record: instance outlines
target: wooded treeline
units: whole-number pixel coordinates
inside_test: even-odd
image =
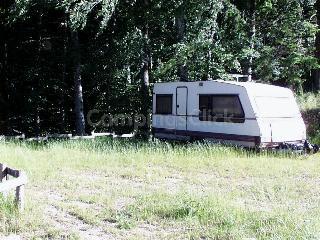
[[[299,92],[306,91],[317,91],[320,87],[320,35],[317,22],[320,21],[320,0],[193,0],[24,0],[0,0],[0,11],[0,134],[12,135],[21,132],[31,136],[52,133],[72,132],[78,135],[83,135],[93,130],[104,131],[131,132],[133,126],[100,126],[93,127],[86,124],[86,117],[89,111],[95,109],[111,114],[125,114],[133,117],[140,114],[148,115],[151,105],[151,91],[152,83],[163,81],[173,81],[179,79],[184,81],[203,80],[220,78],[227,79],[230,73],[246,74],[259,81],[288,86]]]

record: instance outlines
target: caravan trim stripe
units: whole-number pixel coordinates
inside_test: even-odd
[[[182,136],[195,137],[193,138],[206,139],[204,138],[210,139],[208,138],[223,140],[235,141],[248,142],[254,142],[257,147],[261,144],[261,137],[259,136],[238,135],[230,134],[218,133],[206,132],[178,130],[172,129],[158,128],[154,128],[152,129],[154,134],[172,134]]]

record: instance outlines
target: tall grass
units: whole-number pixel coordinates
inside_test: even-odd
[[[25,149],[38,151],[54,149],[74,150],[78,150],[82,152],[105,153],[118,153],[124,155],[132,153],[151,154],[163,154],[177,156],[191,155],[194,156],[200,155],[213,156],[216,158],[235,157],[262,157],[260,156],[269,157],[292,157],[293,152],[265,151],[258,151],[254,149],[249,149],[241,147],[236,147],[218,144],[207,141],[202,141],[190,143],[191,142],[183,142],[161,141],[157,140],[151,141],[144,141],[133,139],[120,139],[114,140],[111,138],[106,138],[98,138],[94,140],[80,140],[68,141],[70,140],[39,142],[25,142],[25,141],[9,142],[5,143],[9,146],[18,146]]]
[[[307,122],[308,126],[308,136],[313,143],[318,144],[320,145],[320,121],[318,117],[319,116],[320,108],[320,92],[318,93],[308,93],[298,96],[298,101],[306,122]]]
[[[297,97],[298,102],[301,110],[303,111],[315,109],[320,109],[320,92],[318,93],[313,93],[309,92],[311,93],[306,93]]]
[[[312,226],[305,224],[308,218],[307,216],[288,214],[287,211],[279,209],[273,212],[259,212],[235,206],[226,199],[221,199],[211,195],[205,197],[197,196],[193,196],[186,193],[172,194],[165,194],[157,194],[140,198],[135,204],[130,206],[123,212],[117,213],[134,221],[144,221],[159,222],[163,221],[180,223],[180,228],[192,239],[208,239],[214,237],[216,239],[246,239],[250,238],[259,239],[315,239],[318,235],[312,233],[315,229],[310,232],[310,228],[316,228],[316,226]]]
[[[2,232],[6,234],[7,233],[17,232],[19,229],[19,217],[17,208],[15,203],[13,197],[4,198],[4,197],[0,192],[0,233]]]

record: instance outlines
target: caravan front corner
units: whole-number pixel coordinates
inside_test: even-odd
[[[247,147],[276,147],[283,143],[303,143],[306,139],[306,129],[292,91],[288,89],[269,85],[249,82],[244,83],[221,81],[204,81],[202,82],[181,82],[159,83],[155,84],[153,92],[153,107],[152,128],[154,137],[162,139],[183,140],[196,140],[207,139],[217,142]]]

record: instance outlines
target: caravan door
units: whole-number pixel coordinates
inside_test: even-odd
[[[187,129],[187,122],[188,108],[187,104],[188,98],[188,88],[186,87],[177,87],[176,92],[176,130],[181,131],[186,131]]]

